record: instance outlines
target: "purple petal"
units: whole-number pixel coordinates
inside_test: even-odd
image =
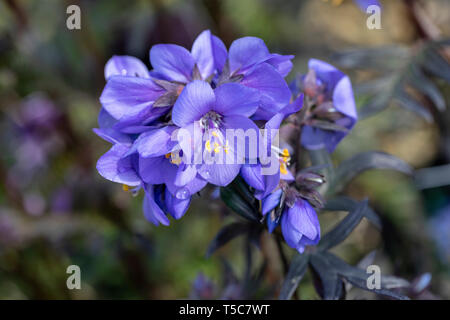
[[[299,245],[301,239],[303,235],[291,226],[290,217],[287,213],[286,210],[285,211],[282,215],[281,220],[281,228],[283,236],[287,244],[291,247],[297,249]]]
[[[107,81],[111,76],[119,75],[122,76],[139,77],[144,78],[149,78],[149,72],[147,68],[143,62],[136,58],[131,56],[114,56],[110,59],[109,59],[105,66],[104,74]]]
[[[117,76],[113,76],[108,81],[101,95],[100,100],[104,109],[116,119],[122,119],[134,117],[147,108],[151,107],[154,101],[160,97],[163,93],[165,91],[150,79]]]
[[[166,79],[186,83],[190,81],[193,69],[195,63],[194,59],[188,50],[180,46],[172,44],[157,44],[152,47],[150,51],[150,59],[154,72],[163,75]]]
[[[263,62],[269,58],[270,54],[263,40],[255,37],[244,37],[234,41],[231,45],[229,51],[229,57],[230,71],[233,73],[237,71],[243,72],[248,69],[252,66],[259,63]]]
[[[183,89],[174,106],[172,112],[172,119],[175,124],[180,127],[186,126],[199,119],[209,111],[212,110],[215,102],[215,98],[214,91],[207,82],[197,80],[190,83]]]
[[[261,165],[259,164],[249,165],[251,164],[247,164],[242,166],[240,174],[242,174],[241,175],[248,185],[258,190],[264,190],[265,184],[264,185],[264,180],[261,171]]]
[[[365,13],[366,13],[368,7],[372,5],[375,5],[381,8],[381,5],[379,1],[375,0],[354,0],[354,1],[360,9],[361,10]]]
[[[280,179],[287,181],[294,181],[295,179],[295,178],[289,169],[290,168],[287,168],[287,172],[285,174],[280,172]]]
[[[327,146],[326,142],[328,137],[327,132],[324,131],[317,128],[314,128],[310,126],[304,126],[302,132],[301,139],[302,145],[306,148],[310,150],[318,150],[326,147]]]
[[[293,63],[290,61],[295,57],[292,55],[287,55],[271,54],[271,56],[266,62],[273,66],[278,72],[282,77],[286,77],[289,73],[293,67]]]
[[[158,205],[155,200],[154,188],[151,184],[144,187],[145,193],[143,204],[144,217],[149,221],[157,226],[161,223],[167,227],[170,223],[170,222],[163,210]]]
[[[202,130],[198,121],[185,126],[177,131],[177,140],[181,149],[183,152],[183,162],[187,164],[201,163],[202,151],[203,139]],[[195,157],[198,156],[198,158]]]
[[[231,129],[235,136],[234,141],[229,141],[230,146],[230,151],[234,153],[237,157],[239,159],[249,159],[255,160],[258,155],[258,147],[259,129],[253,121],[243,116],[239,116],[227,116],[223,118],[223,128],[225,131],[225,135],[227,135],[227,131]]]
[[[197,174],[197,170],[195,166],[196,165],[188,165],[180,164],[179,168],[178,169],[174,183],[177,186],[184,186],[194,179]]]
[[[280,200],[282,195],[282,191],[283,190],[279,189],[270,194],[262,200],[262,214],[265,215],[270,212],[276,207],[280,204]]]
[[[132,143],[132,139],[130,136],[117,131],[111,128],[100,129],[94,128],[93,130],[98,136],[106,141],[111,143],[114,144],[120,143],[122,144],[126,144],[130,145]]]
[[[221,71],[225,63],[227,56],[227,50],[225,46],[222,41],[218,38],[212,35],[209,30],[205,30],[200,34],[194,42],[191,52],[193,57],[196,62],[201,74],[204,80],[217,71]]]
[[[98,116],[98,120],[99,128],[103,129],[106,128],[111,128],[119,121],[116,119],[110,114],[102,107],[100,111]]]
[[[280,174],[279,169],[278,167],[278,171],[276,174],[268,175],[263,175],[265,184],[265,189],[262,191],[257,190],[255,193],[255,198],[261,200],[267,196],[277,188],[279,184],[280,180]]]
[[[165,205],[166,203],[167,210],[171,215],[174,219],[179,219],[184,216],[184,215],[189,207],[191,201],[190,197],[186,199],[179,199],[175,197],[167,190],[166,189],[165,196]]]
[[[171,194],[180,199],[186,199],[191,196],[198,192],[202,189],[207,185],[207,181],[202,178],[197,174],[188,184],[182,187],[174,185],[175,177],[172,178],[174,179],[169,179],[166,181],[166,185]]]
[[[292,208],[289,208],[287,212],[287,216],[289,220],[290,227],[294,229],[298,232],[310,239],[315,239],[320,232],[320,226],[318,218],[316,212],[308,202],[299,198]]]
[[[339,80],[336,84],[334,88],[333,95],[333,104],[339,112],[340,112],[356,121],[357,117],[356,107],[351,82],[348,76],[345,76]]]
[[[178,167],[170,162],[170,159],[168,159],[164,156],[160,157],[146,158],[139,157],[139,173],[141,177],[146,183],[153,184],[162,184],[171,179],[174,179]]]
[[[106,153],[98,160],[96,167],[101,176],[111,181],[128,185],[129,186],[136,186],[140,185],[141,181],[135,170],[134,156],[122,157],[129,151],[129,147],[121,144],[116,144]]]
[[[226,83],[215,89],[216,103],[214,108],[219,114],[228,116],[235,115],[246,117],[250,117],[255,112],[258,107],[260,98],[259,92],[257,90],[235,83]]]
[[[208,164],[203,164],[199,170],[199,173],[203,179],[214,185],[219,186],[226,186],[233,181],[238,174],[242,165],[238,164],[230,164],[225,162],[222,164],[218,163]]]
[[[327,91],[330,99],[332,95],[336,85],[345,75],[344,73],[333,66],[323,61],[316,59],[310,59],[308,63],[309,69],[313,69],[316,73],[317,78],[322,82],[326,84]]]
[[[266,122],[265,127],[266,130],[265,135],[265,140],[263,141],[267,146],[269,152],[271,152],[271,148],[274,140],[277,134],[279,134],[279,129],[281,124],[285,117],[286,116],[282,113],[277,113]]]
[[[207,185],[207,181],[202,178],[198,175],[196,175],[196,177],[186,185],[191,195],[192,195],[198,192],[202,189]]]
[[[270,215],[266,218],[267,224],[267,225],[269,233],[273,233],[273,232],[280,223],[280,219],[276,219],[272,220],[272,216]]]
[[[249,73],[242,79],[241,84],[259,90],[261,97],[261,104],[260,108],[272,114],[273,115],[279,111],[289,103],[291,96],[290,90],[287,84],[281,75],[270,65],[266,63],[262,63]],[[267,116],[265,116],[263,120],[268,120]]]
[[[286,116],[282,113],[278,113],[268,120],[265,125],[265,129],[270,133],[274,132],[274,130],[278,130],[279,129],[281,124],[285,117]],[[271,134],[271,138],[273,138],[275,134]]]
[[[165,127],[151,130],[144,133],[140,135],[136,142],[137,150],[141,157],[152,157],[163,156],[171,152],[173,148],[178,142],[171,140],[172,134],[176,128],[175,126],[167,126]]]
[[[280,111],[280,113],[282,113],[287,117],[292,114],[296,113],[301,110],[301,109],[303,105],[304,96],[302,92],[292,103],[289,104]]]
[[[151,123],[166,114],[172,107],[155,107],[151,106],[144,109],[136,115],[129,117],[124,118],[119,121],[115,124],[113,128],[122,132],[127,133],[140,133],[143,131],[147,131],[141,126]]]

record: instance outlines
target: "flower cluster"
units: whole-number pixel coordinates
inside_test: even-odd
[[[278,130],[284,119],[299,114],[305,97],[308,102],[306,113],[300,124],[303,129],[302,143],[307,148],[315,148],[324,143],[331,152],[357,120],[349,79],[339,71],[317,59],[310,62],[310,73],[298,77],[292,91],[284,79],[292,68],[292,56],[270,53],[262,39],[246,37],[235,40],[227,50],[221,39],[204,30],[194,42],[191,51],[174,44],[157,44],[150,49],[150,61],[153,69],[149,70],[140,60],[129,56],[114,56],[107,63],[105,69],[106,85],[100,99],[102,106],[98,120],[99,128],[93,130],[112,145],[111,149],[98,160],[97,169],[104,178],[122,184],[125,190],[136,192],[142,188],[145,193],[143,210],[147,219],[156,225],[170,225],[169,215],[178,220],[188,209],[192,196],[209,184],[221,187],[227,186],[240,174],[260,201],[266,204],[262,213],[266,214],[278,206],[273,199],[289,199],[277,207],[287,207],[275,219],[267,219],[272,232],[280,217],[283,235],[290,246],[303,252],[304,245],[316,244],[320,237],[320,229],[316,213],[308,196],[311,192],[293,192],[289,184],[297,180],[290,167],[291,147],[280,148]]]

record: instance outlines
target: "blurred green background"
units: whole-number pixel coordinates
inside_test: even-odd
[[[0,174],[0,299],[95,299],[110,298],[169,299],[190,297],[195,278],[200,271],[220,288],[224,282],[222,257],[226,257],[238,277],[242,276],[244,260],[240,239],[235,240],[208,259],[204,257],[208,245],[221,226],[236,219],[215,196],[215,190],[208,189],[195,199],[186,216],[167,227],[153,227],[142,215],[142,194],[135,197],[123,191],[121,186],[102,179],[95,169],[96,160],[110,147],[92,132],[100,109],[99,97],[105,84],[102,68],[112,55],[130,55],[138,57],[149,66],[148,51],[155,43],[175,43],[190,48],[195,37],[204,29],[209,29],[223,40],[228,47],[235,38],[249,35],[263,38],[272,53],[295,54],[294,69],[287,79],[292,79],[296,72],[306,72],[308,58],[315,57],[331,62],[332,54],[349,48],[374,47],[395,44],[414,46],[421,37],[405,1],[397,0],[383,1],[382,30],[366,29],[367,16],[350,1],[224,0],[83,1],[21,0],[6,0],[0,2],[0,132],[1,149]],[[371,205],[383,219],[384,230],[381,234],[365,221],[335,251],[349,262],[356,263],[371,250],[377,249],[376,263],[385,271],[412,280],[426,272],[432,273],[430,292],[424,298],[450,298],[450,192],[448,186],[419,191],[412,179],[392,172],[379,171],[364,173],[345,192],[358,199],[369,197]],[[410,112],[393,106],[375,116],[359,122],[333,155],[336,163],[361,151],[380,150],[396,155],[418,169],[448,163],[449,111],[442,115],[442,124],[428,123]],[[450,2],[443,0],[423,1],[426,12],[445,37],[450,35]],[[265,234],[262,240],[266,259],[271,262],[265,276],[266,284],[276,286],[282,279],[282,270],[272,238]],[[66,286],[66,267],[73,264],[79,265],[82,273],[82,290],[68,290]],[[81,7],[81,30],[67,30],[66,7],[75,3]],[[299,287],[299,298],[317,299],[308,276]],[[326,213],[320,217],[323,233],[331,227],[341,215]],[[366,77],[364,73],[347,70],[355,84]],[[443,84],[442,88],[449,103],[449,88]],[[357,96],[358,106],[364,101],[364,96]],[[254,259],[262,261],[262,253],[257,253]],[[286,246],[285,251],[292,255],[294,251]],[[360,291],[354,297],[365,297]],[[438,216],[448,217],[436,222]]]

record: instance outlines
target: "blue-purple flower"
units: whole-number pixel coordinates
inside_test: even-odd
[[[246,164],[241,167],[241,175],[247,183],[247,184],[255,189],[255,197],[261,200],[277,188],[280,180],[292,181],[294,178],[289,170],[290,159],[291,157],[288,148],[282,148],[272,143],[283,120],[289,115],[297,112],[302,108],[303,102],[303,96],[301,93],[294,101],[272,117],[265,125],[265,134],[262,138],[262,142],[266,151],[267,158],[273,157],[278,159],[276,171],[274,174],[265,174],[263,169],[272,166],[271,161],[262,161],[259,158],[257,164]]]
[[[169,106],[155,107],[154,103],[163,96],[166,90],[152,79],[147,68],[139,59],[128,56],[113,56],[107,63],[105,67],[105,78],[107,82],[100,99],[104,112],[112,118],[109,125],[119,132],[124,128],[134,126],[145,125],[159,118],[169,111]]]
[[[182,129],[181,133],[186,134],[178,137],[182,151],[194,171],[207,181],[218,186],[226,186],[237,176],[246,157],[245,151],[240,153],[238,146],[246,146],[245,136],[236,135],[237,141],[228,141],[227,130],[236,130],[240,129],[244,132],[248,131],[258,137],[259,130],[253,121],[248,118],[254,113],[258,107],[259,95],[258,91],[233,83],[224,84],[214,90],[207,82],[198,80],[187,85],[173,107],[172,116],[173,123]],[[201,163],[195,164],[195,157],[201,155]],[[196,140],[195,137],[202,137]]]
[[[262,209],[271,232],[280,224],[287,243],[302,253],[306,245],[316,244],[320,237],[320,228],[315,212],[310,203],[316,206],[317,193],[312,190],[295,191],[287,185],[295,179],[288,167],[290,159],[288,148],[281,148],[276,141],[276,135],[282,121],[302,108],[304,96],[300,93],[294,100],[284,78],[292,68],[292,57],[270,53],[262,40],[254,37],[244,37],[233,42],[228,51],[222,41],[205,30],[196,39],[191,50],[172,44],[156,44],[150,51],[150,61],[153,68],[150,72],[140,60],[127,56],[115,56],[108,61],[105,68],[106,85],[100,99],[102,106],[98,119],[99,128],[93,130],[113,146],[98,160],[97,169],[104,178],[123,185],[125,189],[136,193],[142,189],[144,193],[143,210],[146,218],[155,225],[170,225],[170,218],[179,219],[188,211],[192,196],[210,183],[216,186],[227,186],[240,174],[252,189],[256,198],[262,200]],[[311,73],[302,79],[302,91],[316,105],[306,112],[305,128],[317,129],[323,117],[337,128],[350,129],[356,120],[347,101],[352,94],[348,78],[339,71],[324,63],[312,59],[310,63]],[[337,111],[338,117],[330,117],[331,108],[321,113],[324,102],[328,108],[331,102]],[[267,174],[267,168],[274,163],[266,161],[275,154],[275,173]],[[333,135],[320,143],[338,143]]]
[[[197,173],[196,166],[181,162],[182,151],[180,145],[173,138],[176,133],[177,126],[165,126],[165,127],[153,129],[141,134],[134,144],[139,155],[139,174],[144,182],[153,185],[164,184],[172,195],[179,199],[184,200],[189,198],[194,194],[202,189],[208,183]]]
[[[262,203],[262,213],[266,216],[269,232],[272,232],[280,223],[283,236],[287,244],[302,254],[306,246],[315,245],[320,241],[320,226],[316,211],[307,200],[300,197],[292,190],[283,191],[282,189],[278,189],[265,198]],[[280,205],[283,192],[285,197],[282,212]]]
[[[309,149],[317,149],[326,148],[331,154],[339,143],[353,127],[357,120],[357,115],[352,86],[349,77],[339,70],[329,64],[312,58],[309,62],[309,71],[307,75],[303,76],[300,82],[300,88],[304,93],[308,100],[309,108],[306,113],[301,139],[303,146]]]

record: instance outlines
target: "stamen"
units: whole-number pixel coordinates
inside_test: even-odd
[[[286,164],[282,162],[281,164],[280,162],[280,173],[284,175],[286,175],[288,173],[287,170]]]
[[[212,148],[211,147],[211,141],[209,140],[207,140],[205,144],[205,148],[206,148],[208,152],[211,152]]]
[[[216,142],[214,144],[214,151],[215,153],[219,153],[220,149],[220,145]]]

